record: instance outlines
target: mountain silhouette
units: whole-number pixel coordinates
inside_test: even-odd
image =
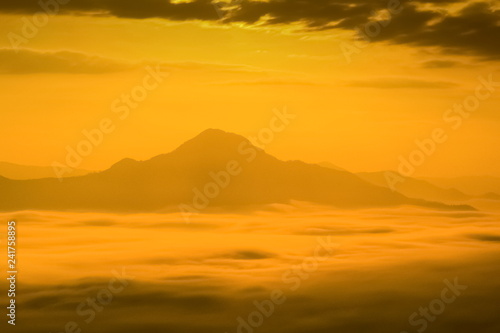
[[[398,193],[382,187],[373,185],[346,171],[331,169],[298,161],[281,161],[254,146],[244,137],[219,130],[209,129],[183,144],[170,153],[157,156],[145,161],[126,159],[120,161],[107,170],[82,176],[66,178],[62,181],[52,178],[29,180],[12,180],[0,177],[0,190],[6,194],[0,205],[0,210],[6,211],[36,209],[49,210],[116,211],[120,212],[137,211],[159,211],[184,207],[214,207],[227,208],[282,203],[288,203],[292,200],[310,202],[344,208],[355,208],[406,205],[416,205],[446,209],[474,209],[468,206],[448,206],[443,204],[408,198]]]

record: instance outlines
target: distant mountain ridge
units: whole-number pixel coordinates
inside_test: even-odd
[[[209,207],[237,207],[278,203],[288,203],[293,200],[310,202],[344,208],[354,208],[409,205],[415,205],[445,209],[474,209],[469,206],[449,206],[439,203],[410,198],[382,187],[373,185],[346,171],[334,170],[298,161],[281,161],[254,146],[244,137],[219,130],[210,129],[189,140],[170,153],[157,156],[145,161],[126,159],[120,161],[107,170],[78,177],[65,178],[62,182],[56,179],[17,180],[0,179],[0,190],[8,195],[0,204],[0,210],[6,211],[31,209],[54,210],[157,211],[188,205],[196,206],[196,198],[203,196],[210,201]],[[220,186],[215,196],[214,186]]]
[[[447,188],[455,188],[461,191],[475,196],[496,197],[500,197],[500,178],[489,176],[462,176],[464,177],[444,178],[433,177],[421,178],[421,179],[440,187]]]
[[[396,171],[380,171],[376,172],[359,172],[355,174],[362,179],[374,185],[389,188],[394,187],[391,189],[407,197],[412,198],[443,202],[449,204],[460,204],[472,199],[477,199],[500,200],[500,178],[484,176],[476,176],[449,178],[421,178],[407,177],[400,174]],[[329,162],[322,162],[317,165],[336,170],[346,170]]]
[[[392,180],[394,182],[393,186],[396,191],[408,197],[424,199],[448,203],[462,202],[474,198],[474,196],[466,194],[454,188],[442,188],[423,180],[410,177],[405,177],[396,172],[388,171],[384,172],[370,172],[356,173],[359,177],[375,185],[390,188],[389,184]]]
[[[44,178],[51,178],[56,176],[52,167],[38,166],[34,166],[22,165],[13,163],[5,162],[0,162],[0,176],[10,179],[19,180],[37,179]],[[72,177],[86,175],[92,172],[88,170],[78,169],[72,169],[68,168],[68,171],[64,173],[63,177]]]

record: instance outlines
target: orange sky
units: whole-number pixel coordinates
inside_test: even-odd
[[[393,44],[388,41],[368,43],[348,61],[342,52],[342,45],[353,45],[353,34],[351,30],[331,29],[305,32],[298,23],[276,25],[254,24],[218,24],[206,21],[175,21],[159,18],[139,19],[70,14],[50,17],[49,23],[16,52],[7,38],[0,39],[0,86],[2,105],[0,119],[4,127],[0,144],[0,160],[28,165],[50,165],[55,161],[64,162],[67,146],[76,147],[85,137],[81,131],[97,128],[103,119],[111,119],[116,128],[81,161],[80,169],[104,169],[124,157],[143,159],[168,152],[206,128],[217,128],[251,137],[269,125],[274,109],[285,109],[297,116],[284,131],[276,134],[275,139],[265,147],[268,152],[282,159],[299,159],[309,162],[328,161],[351,171],[374,171],[398,168],[400,155],[407,157],[417,148],[415,141],[428,139],[435,128],[442,128],[448,137],[416,170],[416,175],[447,176],[486,174],[500,176],[500,157],[498,153],[500,118],[497,111],[500,100],[500,88],[481,101],[476,110],[455,129],[458,121],[444,120],[447,110],[475,94],[479,76],[500,81],[499,60],[456,52],[447,52],[435,45],[416,46],[410,43]],[[122,119],[112,110],[115,101],[142,84],[148,73],[145,67],[158,65],[170,74]],[[20,33],[25,15],[4,12],[0,18],[0,29],[6,37],[9,32]]]

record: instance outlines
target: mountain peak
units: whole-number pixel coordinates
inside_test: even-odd
[[[233,134],[226,131],[219,129],[213,128],[209,128],[201,132],[198,136],[217,135],[222,135]]]
[[[248,139],[240,135],[228,132],[218,129],[214,129],[210,128],[202,132],[193,138],[187,141],[178,147],[174,152],[197,153],[201,153],[211,151],[232,151],[236,152],[238,148],[242,143],[247,142],[248,145],[251,145]]]
[[[196,136],[192,139],[188,141],[211,139],[213,140],[217,139],[224,140],[233,140],[237,139],[241,141],[247,141],[247,139],[240,135],[229,132],[224,131],[219,129],[210,128],[205,130]]]

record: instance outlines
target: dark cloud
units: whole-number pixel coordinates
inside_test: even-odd
[[[470,235],[470,239],[471,238],[482,241],[489,242],[495,242],[500,243],[500,235],[488,234],[477,234],[473,235]]]
[[[224,24],[239,22],[250,24],[260,23],[268,26],[301,22],[307,31],[313,31],[331,29],[362,29],[369,23],[373,24],[374,13],[380,13],[388,8],[389,0],[316,0],[312,1],[302,0],[274,0],[266,1],[244,0],[235,0],[224,6],[220,0],[199,0],[175,3],[163,0],[128,1],[108,0],[73,0],[59,7],[58,13],[78,15],[103,15],[135,19],[160,18],[177,21],[192,20],[212,21]],[[402,12],[392,15],[389,23],[370,41],[385,41],[398,44],[407,44],[422,46],[440,47],[443,51],[454,54],[467,54],[480,56],[486,59],[500,59],[500,11],[490,2],[474,2],[457,12],[450,12],[450,4],[464,2],[451,0],[422,0],[420,1],[401,1]],[[14,1],[0,0],[0,12],[32,14],[42,9],[36,0],[22,0]]]
[[[396,16],[388,27],[373,39],[379,41],[387,41],[400,44],[411,44],[421,46],[439,46],[448,53],[478,55],[488,59],[500,59],[500,11],[493,9],[493,5],[484,2],[470,4],[454,15],[441,11],[421,10],[412,5],[405,9],[400,15]]]
[[[265,16],[270,16],[266,23],[271,25],[276,24],[283,24],[304,21],[310,27],[319,28],[349,17],[368,17],[370,13],[377,5],[375,4],[363,3],[335,2],[324,0],[309,1],[299,0],[285,0],[281,1],[260,2],[256,1],[243,1],[238,10],[231,12],[224,20],[228,22],[234,22],[255,23]]]
[[[218,20],[219,17],[210,0],[197,0],[189,2],[176,3],[166,0],[145,0],[141,1],[99,0],[90,1],[84,0],[72,0],[58,7],[56,12],[53,6],[46,7],[51,11],[59,13],[83,14],[102,15],[102,14],[125,18],[143,19],[148,18],[162,18],[174,20]],[[26,14],[38,12],[43,10],[38,0],[19,0],[14,2],[7,0],[0,0],[0,11],[11,13],[17,13]],[[40,1],[43,3],[50,1]]]

